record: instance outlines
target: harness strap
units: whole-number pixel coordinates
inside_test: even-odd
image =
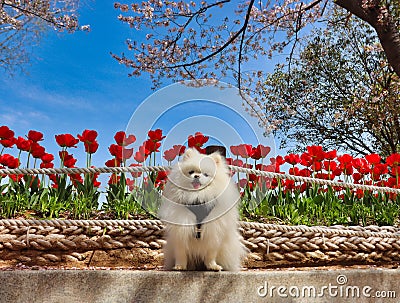
[[[195,204],[189,205],[185,205],[187,209],[191,211],[196,217],[195,238],[200,240],[201,236],[202,226],[204,219],[208,216],[215,206],[214,202],[211,206],[207,206],[207,203],[198,202]]]

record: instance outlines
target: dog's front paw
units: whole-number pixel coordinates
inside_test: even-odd
[[[186,266],[181,265],[177,264],[179,265],[175,265],[173,268],[173,270],[178,271],[182,271],[187,270]]]
[[[208,270],[215,271],[221,271],[223,270],[222,266],[219,265],[214,262],[215,263],[211,263],[206,266]]]

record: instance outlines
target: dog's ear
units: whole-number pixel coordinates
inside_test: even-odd
[[[223,161],[222,158],[221,154],[219,152],[215,152],[213,153],[209,156],[213,159],[217,166],[219,166],[222,162]]]
[[[194,155],[198,155],[199,153],[196,149],[192,148],[190,148],[186,150],[183,156],[183,160],[186,160],[194,156]]]

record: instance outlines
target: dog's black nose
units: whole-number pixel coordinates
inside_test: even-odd
[[[194,175],[194,178],[197,179],[201,176],[198,175]]]

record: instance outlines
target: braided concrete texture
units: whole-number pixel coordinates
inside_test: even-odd
[[[121,252],[124,256],[126,250],[132,250],[127,254],[133,256],[126,259],[128,267],[140,268],[139,260],[147,260],[146,264],[160,265],[163,241],[163,226],[161,221],[157,220],[0,220],[0,261],[12,262],[17,263],[21,262],[28,265],[61,265],[80,266],[91,266],[92,256],[96,260],[99,253],[113,254],[112,251]],[[294,265],[363,264],[396,262],[400,261],[400,228],[391,226],[369,226],[365,227],[355,226],[349,227],[339,226],[325,227],[291,226],[259,223],[253,222],[240,222],[240,231],[243,237],[243,242],[252,253],[246,266],[250,268],[263,268],[271,266]],[[106,264],[97,264],[93,266],[109,266],[114,267],[123,265],[106,262]]]
[[[69,302],[108,302],[112,303],[125,302],[188,302],[192,303],[199,302],[310,302],[400,302],[400,270],[390,269],[342,269],[340,270],[304,270],[300,271],[290,270],[228,273],[230,272],[182,272],[111,270],[98,270],[94,271],[84,270],[40,270],[4,271],[0,272],[0,302],[4,303],[33,302]]]

